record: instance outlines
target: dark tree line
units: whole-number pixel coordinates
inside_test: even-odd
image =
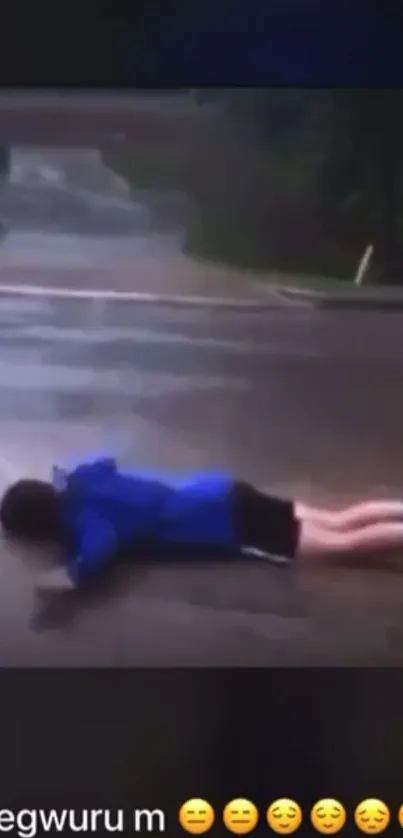
[[[256,148],[265,149],[278,168],[299,174],[296,183],[305,185],[305,199],[309,193],[310,207],[324,235],[358,255],[368,243],[373,243],[377,278],[386,282],[403,282],[403,201],[402,178],[403,148],[403,91],[399,89],[337,89],[333,90],[295,89],[263,89],[251,89],[198,91],[199,102],[217,100],[225,107],[236,132],[247,140],[253,138]]]

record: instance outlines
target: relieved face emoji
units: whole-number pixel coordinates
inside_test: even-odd
[[[198,835],[202,834],[210,830],[213,825],[215,816],[213,808],[206,800],[200,799],[190,799],[181,806],[179,813],[179,821],[183,829],[191,834]]]
[[[248,834],[254,830],[258,824],[259,816],[257,808],[251,801],[241,798],[233,800],[226,805],[223,814],[223,821],[227,829],[233,833],[240,835]]]
[[[329,798],[317,801],[311,811],[311,820],[312,824],[317,831],[323,834],[333,835],[339,832],[344,826],[346,822],[346,812],[342,804],[338,801],[334,799]]]
[[[285,798],[274,801],[267,810],[267,822],[273,831],[281,835],[290,835],[298,830],[302,822],[302,811],[299,805],[292,799]]]
[[[358,828],[363,832],[372,835],[382,833],[388,826],[390,822],[390,811],[384,802],[378,799],[366,799],[359,804],[356,808],[354,815],[355,822]]]

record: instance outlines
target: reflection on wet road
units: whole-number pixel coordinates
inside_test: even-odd
[[[53,462],[90,450],[114,449],[124,462],[175,468],[229,467],[247,479],[318,502],[400,492],[403,461],[401,438],[403,411],[403,318],[399,315],[326,313],[288,307],[259,313],[161,307],[104,302],[2,297],[0,301],[0,477],[2,485],[13,476],[29,472],[45,475]],[[124,596],[111,597],[78,615],[66,630],[37,634],[27,629],[32,602],[32,573],[7,548],[0,570],[0,663],[237,664],[379,662],[401,662],[403,573],[340,571],[315,576],[285,573],[266,565],[201,567],[190,560],[185,566],[139,567]]]

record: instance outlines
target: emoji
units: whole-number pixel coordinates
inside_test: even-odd
[[[233,833],[240,835],[248,834],[256,828],[259,818],[259,814],[255,805],[251,801],[240,798],[232,801],[226,805],[223,814],[223,820],[227,829]]]
[[[318,800],[314,805],[311,811],[311,820],[312,824],[317,831],[323,834],[333,835],[342,830],[346,822],[346,810],[340,802],[331,798]]]
[[[373,835],[383,832],[388,826],[390,822],[390,811],[384,802],[378,799],[366,799],[359,804],[355,810],[354,817],[356,825],[362,832]]]
[[[293,799],[283,798],[275,801],[270,805],[266,813],[267,821],[272,830],[277,833],[283,835],[290,835],[298,830],[302,823],[302,811],[300,806]]]
[[[215,818],[213,807],[205,800],[196,798],[187,801],[182,805],[179,811],[179,821],[183,829],[188,832],[195,835],[199,835],[204,833],[212,828]]]
[[[400,806],[398,813],[398,820],[401,827],[403,828],[403,805]]]

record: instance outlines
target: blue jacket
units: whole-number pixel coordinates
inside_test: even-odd
[[[237,549],[232,500],[233,478],[225,474],[209,473],[182,476],[176,476],[120,470],[113,458],[104,457],[80,464],[70,472],[57,468],[53,469],[53,483],[60,492],[62,526],[75,548],[69,560],[69,571],[76,582],[86,581],[103,568],[119,549],[135,546],[136,542],[146,542],[160,546],[188,545],[213,546],[229,550]]]

